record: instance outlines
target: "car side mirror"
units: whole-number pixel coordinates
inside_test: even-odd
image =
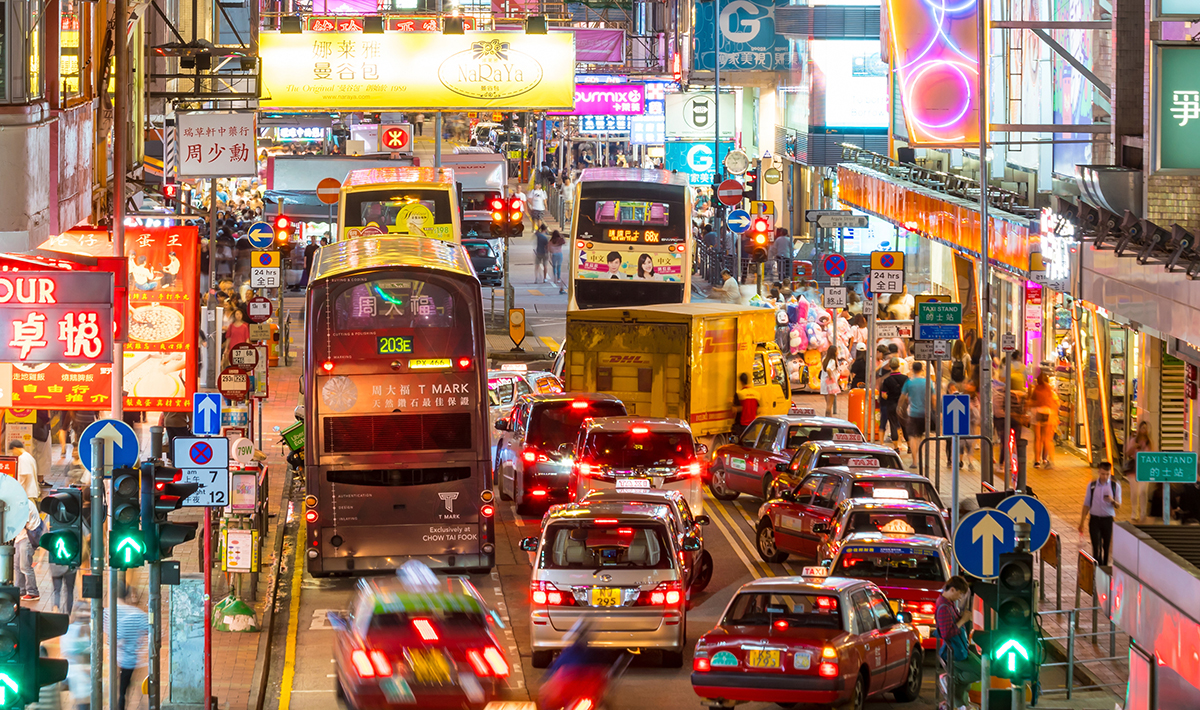
[[[692,552],[700,551],[702,547],[700,539],[694,535],[688,535],[683,538],[682,547],[683,551]]]
[[[709,452],[709,448],[706,444],[700,443],[696,443],[695,450],[698,455],[704,455]]]
[[[346,631],[348,627],[348,621],[345,614],[343,612],[335,611],[328,611],[326,615],[328,621],[335,630]]]
[[[911,613],[905,611],[901,611],[896,614],[896,619],[898,623],[907,624],[911,624],[913,620]]]
[[[520,547],[523,551],[530,552],[536,552],[538,545],[538,537],[526,537],[521,540]]]
[[[896,617],[890,616],[886,616],[879,619],[879,624],[880,628],[884,630],[889,629],[899,623],[900,623]]]
[[[817,522],[812,525],[811,529],[814,534],[824,535],[829,533],[831,529],[829,523],[821,522]]]
[[[694,516],[694,520],[697,525],[706,526],[711,523],[711,518],[706,514],[700,514]]]
[[[786,473],[790,470],[790,465],[786,463],[777,463],[775,466],[775,471],[779,473]]]
[[[494,428],[498,431],[503,431],[505,432],[510,431],[510,425],[507,419],[499,419],[494,423]]]

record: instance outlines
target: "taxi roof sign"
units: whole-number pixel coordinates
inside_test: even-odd
[[[502,363],[500,369],[501,371],[508,372],[527,372],[528,368],[525,363]]]
[[[795,415],[802,416],[816,416],[816,412],[815,408],[811,407],[793,407],[791,413]]]
[[[897,518],[890,521],[880,528],[880,532],[891,534],[915,534],[915,529],[905,520]]]
[[[820,577],[824,578],[829,576],[829,569],[823,566],[807,566],[802,568],[802,576],[811,577]]]
[[[877,488],[873,492],[872,497],[890,499],[901,499],[906,500],[910,498],[909,491],[903,488]]]
[[[853,468],[874,468],[880,466],[879,460],[875,458],[851,458],[847,460],[846,466]]]

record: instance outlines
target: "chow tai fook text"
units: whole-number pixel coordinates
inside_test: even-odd
[[[198,230],[194,227],[129,228],[126,232],[126,254],[128,273],[128,339],[124,355],[124,409],[131,411],[190,411],[196,382],[198,321]],[[14,364],[9,368],[0,368],[0,407],[10,396],[14,405],[46,409],[107,409],[111,390],[111,368],[85,368],[69,358],[58,358],[38,372],[19,359],[5,359]],[[54,236],[41,245],[41,249],[92,256],[110,256],[113,248],[109,233],[103,231],[81,230]],[[107,297],[111,302],[111,286]],[[111,342],[108,351],[111,362]]]

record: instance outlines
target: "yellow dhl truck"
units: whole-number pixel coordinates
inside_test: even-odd
[[[652,417],[674,417],[689,423],[696,437],[714,435],[714,448],[728,440],[735,420],[735,397],[740,373],[747,373],[760,397],[759,414],[787,414],[792,397],[783,358],[774,340],[775,316],[774,310],[705,303],[689,303],[627,308],[614,308],[568,311],[563,376],[567,391],[600,392],[620,397],[631,414]]]

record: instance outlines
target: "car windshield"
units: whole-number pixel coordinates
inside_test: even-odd
[[[462,244],[470,257],[493,257],[496,255],[494,249],[490,243],[486,241],[470,241],[464,240]]]
[[[882,509],[872,510],[853,511],[848,517],[841,537],[854,533],[869,532],[873,533],[877,532],[892,535],[917,534],[943,538],[947,537],[941,515]]]
[[[945,582],[945,570],[938,552],[931,550],[922,550],[907,548],[888,549],[884,548],[861,549],[852,547],[843,551],[831,572],[831,576],[842,576],[862,579],[881,580],[911,580],[935,582]]]
[[[629,431],[609,432],[593,432],[586,443],[580,458],[586,458],[595,465],[624,469],[633,468],[676,468],[692,462],[695,457],[691,435],[683,431],[657,432],[634,426]]]
[[[486,238],[490,236],[491,232],[491,223],[487,221],[477,220],[463,220],[461,226],[461,230],[463,237],[468,237],[473,236]],[[482,207],[481,209],[487,209],[487,207]]]
[[[821,453],[817,458],[815,467],[838,466],[882,468],[890,468],[905,469],[898,455],[890,453],[878,452],[831,452]]]
[[[672,556],[663,527],[653,523],[621,523],[615,518],[610,520],[600,519],[567,524],[550,524],[545,533],[547,543],[543,545],[542,569],[582,569],[595,570],[613,568],[666,569],[671,568]]]
[[[581,423],[587,418],[595,418],[624,416],[626,412],[623,404],[618,401],[562,400],[542,403],[536,406],[530,421],[527,443],[532,446],[555,450],[564,443],[576,441]]]
[[[851,498],[878,498],[923,501],[931,503],[939,507],[943,507],[935,489],[928,481],[887,479],[881,480],[856,480],[852,487]]]
[[[842,629],[840,606],[837,595],[760,593],[740,593],[731,604],[722,623],[726,625],[765,626],[782,619],[799,627]]]
[[[853,441],[862,441],[863,439],[857,429],[829,426],[791,425],[788,430],[786,449],[796,449],[808,441],[837,441],[836,437],[853,437]]]

